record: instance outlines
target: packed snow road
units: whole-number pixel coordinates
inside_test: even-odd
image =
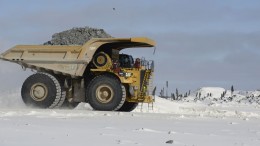
[[[167,141],[173,144],[182,146],[187,145],[191,146],[196,145],[203,146],[214,145],[218,146],[223,145],[229,146],[234,145],[247,145],[256,146],[260,144],[260,130],[259,119],[243,119],[235,118],[188,116],[173,114],[129,113],[107,112],[103,112],[79,110],[39,110],[27,109],[17,110],[14,109],[10,110],[1,110],[0,115],[0,146],[22,146],[20,145],[32,146],[60,145],[65,146],[78,145],[76,146],[91,145],[99,146],[110,145],[152,145],[156,146],[166,144]]]
[[[148,110],[148,106],[138,107],[135,111],[130,113],[114,112],[104,112],[92,111],[88,104],[80,104],[75,110],[58,109],[50,110],[26,108],[18,98],[20,93],[13,92],[0,95],[0,146],[36,146],[57,145],[68,146],[75,145],[79,146],[92,145],[98,146],[111,145],[153,145],[155,146],[173,144],[174,145],[185,146],[217,146],[221,145],[226,146],[255,146],[260,145],[260,114],[258,105],[251,105],[230,103],[222,104],[207,104],[200,102],[173,102],[165,99],[157,98],[153,109]]]

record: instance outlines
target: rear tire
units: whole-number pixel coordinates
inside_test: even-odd
[[[64,86],[65,78],[62,76],[55,76],[55,78],[59,81],[61,88],[61,97],[59,101],[55,107],[55,108],[59,108],[62,107],[62,106],[66,99],[66,90]]]
[[[134,110],[138,105],[138,103],[125,101],[125,102],[120,109],[116,110],[119,111],[126,112],[130,112]]]
[[[125,101],[126,97],[126,93],[123,87],[118,79],[112,76],[108,75],[102,75],[95,77],[89,84],[86,91],[86,98],[94,110],[109,111],[118,110],[122,106]]]
[[[54,108],[58,107],[60,102],[62,102],[62,101],[65,96],[63,91],[62,90],[60,83],[57,78],[56,78],[52,75],[48,73],[39,72],[28,77],[23,84],[21,91],[22,99],[24,103],[28,106],[32,106],[40,108]]]

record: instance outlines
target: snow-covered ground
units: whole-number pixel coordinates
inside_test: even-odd
[[[260,145],[260,105],[255,102],[238,102],[235,100],[224,102],[224,98],[220,99],[219,95],[222,90],[221,88],[206,88],[200,89],[181,101],[172,101],[156,97],[154,105],[143,104],[134,111],[129,113],[115,112],[106,112],[92,111],[91,107],[87,104],[82,103],[74,110],[59,109],[51,110],[47,110],[26,108],[21,101],[19,90],[0,93],[0,146],[33,146],[60,145],[64,146],[79,145],[93,145],[97,146],[112,145],[144,145],[155,146],[172,144],[182,146],[217,146],[221,145],[226,146],[256,146]],[[204,99],[196,99],[196,92],[201,91],[201,97],[207,96],[209,91],[213,95]],[[241,99],[250,99],[246,97],[248,93],[240,91]],[[258,92],[252,92],[254,95]],[[238,96],[238,92],[234,94]],[[228,97],[228,93],[225,97]]]

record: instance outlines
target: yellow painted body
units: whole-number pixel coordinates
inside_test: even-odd
[[[141,47],[155,47],[155,42],[149,38],[141,37],[136,37],[134,38],[102,38],[92,39],[81,46],[56,46],[34,45],[18,45],[8,50],[0,55],[0,59],[8,61],[17,63],[21,65],[25,68],[29,68],[34,69],[38,71],[43,71],[52,72],[55,74],[61,74],[73,78],[78,78],[83,77],[85,70],[92,60],[92,59],[96,52],[100,49],[113,49],[119,51],[126,48]],[[103,68],[92,69],[90,70],[97,73],[104,72],[109,72],[115,74],[120,79],[122,83],[128,85],[128,87],[132,87],[139,88],[134,91],[134,95],[127,97],[127,101],[132,102],[147,102],[149,103],[153,101],[152,97],[146,94],[142,94],[145,92],[141,87],[140,71],[143,68],[137,69],[138,68],[129,69],[123,68],[122,71],[134,74],[130,77],[126,78],[120,76],[110,69],[111,62],[107,67]],[[146,70],[146,72],[151,72],[151,70]]]
[[[138,47],[152,47],[156,44],[153,40],[146,38],[141,37],[139,38],[118,38],[92,39],[84,44],[83,46],[56,46],[34,45],[18,45],[8,50],[0,55],[0,59],[18,63],[26,68],[30,68],[38,70],[49,70],[65,75],[69,75],[73,77],[82,76],[87,66],[92,59],[95,52],[103,45],[107,45],[112,47],[115,49],[121,50],[125,48]]]

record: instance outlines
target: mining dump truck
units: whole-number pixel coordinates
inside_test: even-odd
[[[137,37],[133,38],[99,38],[91,39],[81,46],[77,46],[73,45],[69,46],[59,45],[55,46],[35,45],[18,45],[8,50],[0,55],[0,59],[16,63],[22,66],[24,69],[29,68],[35,71],[36,73],[28,77],[24,82],[21,89],[21,95],[23,102],[28,106],[42,108],[76,107],[81,102],[86,102],[90,104],[94,110],[111,111],[130,111],[136,108],[139,103],[152,103],[154,99],[151,86],[154,69],[154,62],[146,60],[143,58],[134,58],[130,55],[126,54],[120,54],[121,50],[128,48],[154,47],[156,43],[152,40],[144,37]]]

